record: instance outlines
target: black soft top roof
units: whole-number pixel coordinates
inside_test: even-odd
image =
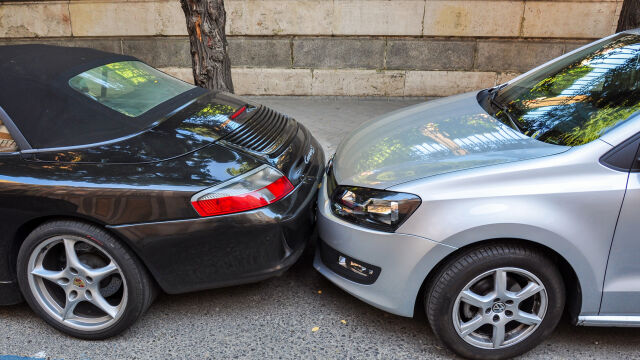
[[[139,132],[175,108],[176,99],[194,98],[194,93],[202,93],[202,89],[196,88],[197,92],[189,91],[160,105],[139,117],[132,118],[109,108],[71,88],[68,83],[69,79],[87,70],[107,64],[116,62],[138,60],[134,57],[100,51],[96,49],[29,44],[21,45],[0,46],[0,105],[10,117],[32,148],[37,149],[81,145],[108,141]]]
[[[138,60],[134,57],[110,53],[88,48],[66,47],[37,44],[21,45],[0,46],[0,76],[11,75],[15,80],[24,79],[38,81],[46,84],[63,81],[65,85],[69,78],[92,68],[106,64],[121,61]],[[71,75],[65,80],[59,77],[63,74]],[[16,84],[8,84],[3,82],[3,85],[18,85]]]

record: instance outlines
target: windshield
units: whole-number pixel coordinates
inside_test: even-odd
[[[141,115],[160,104],[195,87],[187,83],[167,75],[139,61],[123,61],[97,67],[75,76],[69,80],[69,84],[73,89],[110,108],[130,117],[136,117]]]
[[[495,117],[526,135],[541,141],[553,144],[572,146],[585,144],[597,139],[609,129],[621,122],[640,109],[640,37],[635,35],[622,34],[594,45],[544,67],[528,75],[489,95],[488,110]]]

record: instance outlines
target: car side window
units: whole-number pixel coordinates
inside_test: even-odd
[[[16,143],[1,119],[0,120],[0,153],[5,152],[14,152],[18,150],[18,147]]]
[[[637,158],[638,156],[640,144],[640,133],[631,137],[613,148],[600,158],[600,163],[614,170],[625,172],[631,171],[636,172],[640,170],[640,163]]]
[[[631,172],[640,172],[640,145],[639,145],[637,150],[636,151],[635,160],[634,158],[633,164],[631,168]]]

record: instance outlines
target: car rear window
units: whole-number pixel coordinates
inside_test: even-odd
[[[137,117],[164,102],[195,87],[187,83],[167,75],[139,61],[123,61],[103,65],[78,74],[69,80],[69,84],[73,89],[102,104],[129,117]]]

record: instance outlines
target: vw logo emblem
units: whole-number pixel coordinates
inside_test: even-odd
[[[492,307],[492,311],[495,313],[502,313],[505,309],[506,308],[505,304],[501,302],[496,302],[498,303],[494,303]]]

